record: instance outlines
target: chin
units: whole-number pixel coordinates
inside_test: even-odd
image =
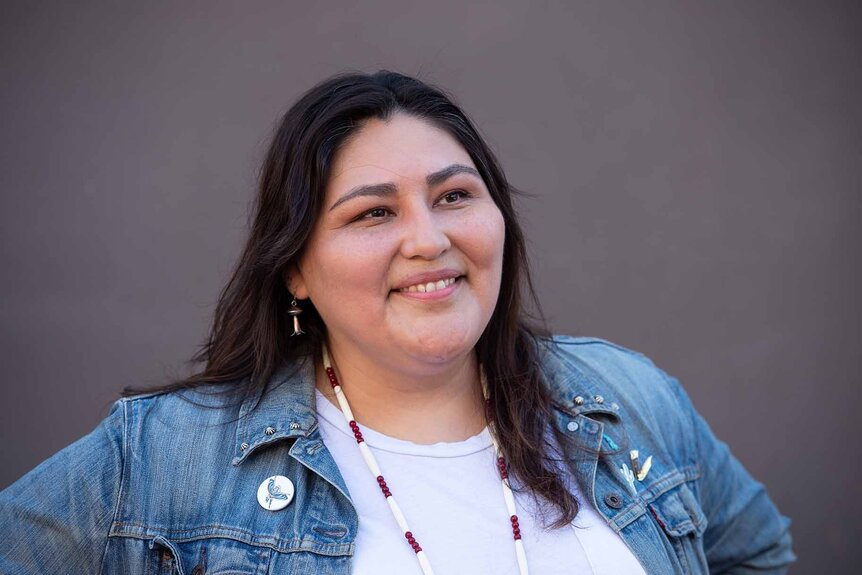
[[[443,364],[462,356],[472,350],[479,336],[473,337],[473,333],[458,333],[448,330],[429,334],[414,334],[411,339],[408,354],[421,361],[434,364]]]

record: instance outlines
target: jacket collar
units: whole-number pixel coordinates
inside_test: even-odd
[[[315,364],[312,356],[306,356],[299,360],[282,364],[274,373],[265,387],[244,400],[240,408],[235,441],[232,447],[235,454],[231,464],[239,465],[256,449],[279,440],[309,436],[317,427],[315,391]],[[555,405],[558,409],[573,416],[604,414],[619,421],[619,402],[611,396],[604,379],[589,364],[568,353],[563,357],[552,340],[548,340],[546,348],[540,350],[540,365]]]
[[[317,428],[315,393],[315,368],[312,356],[306,356],[296,361],[284,363],[275,371],[265,387],[245,399],[240,408],[235,440],[232,447],[235,454],[231,464],[238,465],[244,461],[248,455],[260,447],[280,440],[307,436]]]
[[[557,408],[573,416],[581,415],[602,414],[610,416],[614,420],[619,420],[620,404],[605,380],[593,367],[572,354],[562,354],[552,338],[545,341],[540,351],[540,366],[548,386],[552,400]]]

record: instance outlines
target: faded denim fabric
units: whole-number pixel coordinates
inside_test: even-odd
[[[0,494],[0,573],[7,574],[276,574],[349,574],[359,520],[338,467],[320,438],[315,411],[313,362],[307,361],[278,370],[264,393],[227,407],[208,388],[120,399],[107,418],[91,433],[50,458]],[[622,537],[650,574],[784,573],[793,559],[788,519],[780,515],[764,490],[717,439],[694,409],[679,383],[654,366],[645,356],[599,339],[559,336],[543,344],[542,370],[555,400],[555,424],[574,441],[566,453],[586,498]],[[264,510],[255,498],[259,484],[274,474],[292,479],[296,496],[286,508],[276,512]],[[631,468],[630,449],[638,449],[641,469],[651,456],[650,471],[639,482]]]

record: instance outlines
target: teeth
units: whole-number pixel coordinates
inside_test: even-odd
[[[436,282],[429,282],[425,284],[418,284],[410,286],[406,288],[402,288],[398,291],[407,292],[415,292],[426,293],[444,289],[454,283],[457,278],[449,278],[444,280],[440,280]]]

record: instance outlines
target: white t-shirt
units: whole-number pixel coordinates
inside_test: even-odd
[[[518,574],[512,531],[495,462],[495,455],[488,430],[461,442],[422,445],[389,437],[362,426],[364,439],[374,454],[391,491],[402,510],[415,538],[427,555],[436,575],[493,574]],[[340,411],[318,391],[316,401],[322,438],[341,471],[360,519],[352,571],[353,575],[422,575],[414,553],[401,532]],[[525,493],[515,493],[516,507],[528,564],[531,575],[585,574],[604,575],[645,575],[642,567],[623,541],[588,504],[582,503],[572,528],[549,530],[543,528],[533,498]]]

